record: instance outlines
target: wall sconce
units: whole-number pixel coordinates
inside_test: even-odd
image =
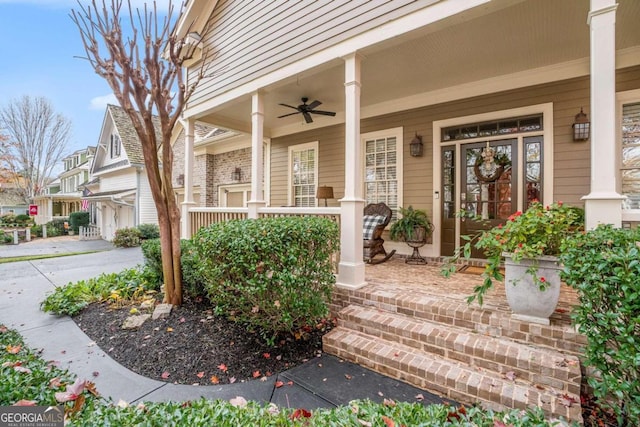
[[[184,186],[184,174],[181,174],[177,176],[176,181],[177,186],[182,187]]]
[[[317,190],[316,198],[319,199],[324,199],[325,205],[326,208],[327,206],[327,199],[330,198],[334,198],[333,189],[333,187],[329,186],[319,186]]]
[[[238,167],[236,167],[232,173],[232,180],[236,181],[240,181],[242,176],[241,169]]]
[[[417,131],[415,135],[415,136],[410,143],[410,155],[413,157],[421,157],[423,154],[423,146],[422,137],[417,134]]]
[[[573,130],[573,141],[585,141],[589,139],[590,133],[590,123],[587,116],[583,111],[581,106],[581,111],[575,116],[575,120],[572,126]]]

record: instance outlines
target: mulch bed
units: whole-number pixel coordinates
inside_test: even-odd
[[[114,308],[102,303],[91,304],[73,318],[79,327],[102,349],[118,362],[132,371],[150,378],[180,384],[197,384],[201,385],[226,384],[271,376],[295,366],[299,365],[321,353],[323,335],[331,329],[331,322],[323,322],[319,327],[303,333],[300,340],[293,336],[283,337],[271,348],[260,335],[212,313],[209,306],[202,302],[186,300],[182,306],[176,307],[166,319],[147,320],[139,329],[125,331],[121,326],[133,307]]]

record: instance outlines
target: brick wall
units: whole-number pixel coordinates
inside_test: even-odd
[[[213,171],[212,175],[213,194],[212,200],[213,206],[219,206],[218,195],[218,186],[223,185],[249,183],[251,182],[251,148],[245,148],[213,156]],[[233,174],[236,168],[240,168],[241,172],[241,176],[240,180],[235,180]],[[208,181],[207,186],[210,186]]]

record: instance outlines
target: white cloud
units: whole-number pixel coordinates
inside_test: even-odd
[[[98,96],[91,99],[89,108],[92,110],[105,110],[107,105],[107,104],[120,105],[116,98],[114,94],[110,93],[110,94],[102,96]]]

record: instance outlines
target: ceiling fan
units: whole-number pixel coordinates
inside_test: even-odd
[[[308,98],[306,97],[301,98],[302,104],[296,107],[286,104],[280,103],[279,105],[285,106],[293,109],[298,110],[296,112],[283,115],[277,118],[281,118],[289,116],[296,114],[303,114],[306,123],[312,123],[313,121],[311,114],[317,114],[335,117],[336,113],[334,112],[318,110],[315,110],[315,108],[322,104],[320,101],[316,100],[307,105]]]

